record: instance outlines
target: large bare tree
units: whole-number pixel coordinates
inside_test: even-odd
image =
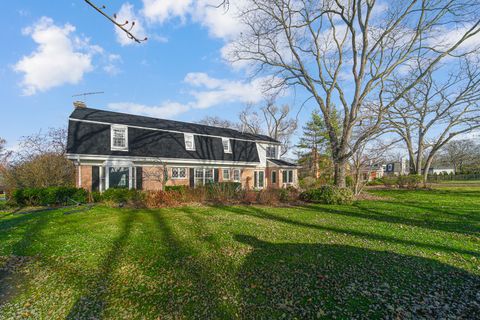
[[[379,130],[387,110],[415,85],[444,58],[455,54],[462,49],[461,45],[480,32],[479,22],[480,4],[477,0],[401,0],[385,2],[364,0],[247,0],[245,6],[240,9],[240,18],[245,27],[242,33],[229,47],[229,58],[234,62],[249,62],[256,66],[257,73],[270,73],[284,85],[301,87],[318,107],[325,121],[335,167],[335,184],[345,187],[346,164],[356,150],[367,140]],[[422,57],[425,63],[423,72],[412,78],[396,96],[390,96],[388,100],[383,96],[383,90],[390,79],[414,58]],[[352,133],[359,124],[363,124],[361,133],[352,138]],[[442,41],[442,37],[450,30],[454,31],[447,41]],[[336,126],[336,119],[331,116],[337,111],[341,122]],[[279,81],[272,81],[272,90],[280,87]],[[364,113],[366,107],[370,112]]]
[[[417,174],[423,174],[425,183],[430,166],[439,150],[459,135],[467,133],[480,127],[480,69],[477,57],[467,56],[462,59],[456,71],[451,71],[448,75],[443,71],[443,67],[432,69],[426,73],[425,77],[419,82],[392,107],[389,111],[388,119],[393,130],[402,138],[408,151],[410,162],[410,173]],[[405,83],[410,83],[410,78],[422,72],[422,66],[418,65],[415,69],[404,78],[392,82],[391,89],[394,95],[399,91],[403,91]]]

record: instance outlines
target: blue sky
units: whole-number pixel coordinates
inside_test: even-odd
[[[208,115],[231,119],[236,119],[238,113],[247,102],[262,103],[261,80],[249,78],[244,69],[229,64],[222,56],[222,49],[240,28],[223,10],[204,6],[195,7],[190,0],[94,1],[99,4],[107,3],[106,12],[137,21],[137,25],[133,30],[140,36],[147,35],[150,40],[140,45],[133,43],[122,34],[117,33],[113,25],[81,0],[67,1],[6,1],[2,7],[4,15],[0,22],[2,28],[3,48],[0,52],[0,95],[2,99],[0,136],[6,138],[10,147],[14,149],[20,137],[52,127],[66,126],[68,117],[72,110],[73,94],[103,90],[104,94],[86,97],[86,102],[91,107],[137,113],[186,121],[197,121]],[[296,112],[303,100],[291,92],[281,99],[281,103],[289,103]],[[302,109],[300,119],[302,124],[314,107],[308,106]]]

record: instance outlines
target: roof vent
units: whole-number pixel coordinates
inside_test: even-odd
[[[87,107],[85,103],[82,101],[74,101],[73,104],[76,109],[80,109],[85,108]]]

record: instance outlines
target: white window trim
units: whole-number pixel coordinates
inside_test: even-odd
[[[233,169],[232,172],[232,178],[231,176],[232,181],[237,182],[241,182],[241,170],[239,169]],[[235,174],[236,170],[239,173],[238,175],[239,177],[238,181],[236,178],[235,180]]]
[[[229,138],[222,138],[222,146],[225,153],[232,153],[231,146],[231,142]],[[224,146],[224,141],[227,141],[227,145],[228,147],[226,150]]]
[[[278,182],[278,172],[274,170],[272,170],[271,173],[271,181],[269,181],[273,184],[277,184]],[[275,181],[272,180],[274,180],[273,177],[275,174]]]
[[[172,170],[171,177],[172,180],[181,180],[188,179],[188,175],[187,168],[185,167],[172,167],[171,170]],[[180,173],[177,178],[173,176],[173,172],[175,169],[182,170],[182,168],[185,172],[185,176],[184,177],[180,177]]]
[[[230,169],[222,169],[222,179],[224,180],[228,180],[226,181],[232,180],[232,173]],[[225,172],[228,172],[228,178],[225,178]]]
[[[257,174],[257,182],[260,181],[259,178],[259,173],[262,172],[263,174],[263,182],[261,187],[259,186],[255,186],[255,177],[254,180],[254,188],[260,190],[265,188],[266,179],[265,174],[265,170],[255,170],[254,173],[254,175]],[[258,185],[260,185],[259,183]]]
[[[111,127],[111,150],[114,151],[128,151],[128,126],[122,125],[116,125],[112,124]],[[114,138],[114,130],[124,130],[125,132],[125,147],[120,147],[114,146],[114,142],[113,144]]]
[[[189,151],[195,151],[195,141],[194,134],[186,133],[184,133],[185,149]],[[187,145],[187,138],[191,138],[192,142],[192,148],[188,148]]]

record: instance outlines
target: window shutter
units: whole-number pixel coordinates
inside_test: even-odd
[[[100,180],[99,171],[99,167],[97,166],[92,166],[92,191],[99,191]]]
[[[219,169],[217,168],[215,169],[214,170],[214,182],[217,182],[215,183],[219,182]]]
[[[136,167],[136,189],[138,190],[142,190],[143,186],[143,168],[141,167]]]
[[[194,168],[190,168],[189,171],[189,177],[190,187],[193,188],[194,188],[194,181],[195,175]]]

